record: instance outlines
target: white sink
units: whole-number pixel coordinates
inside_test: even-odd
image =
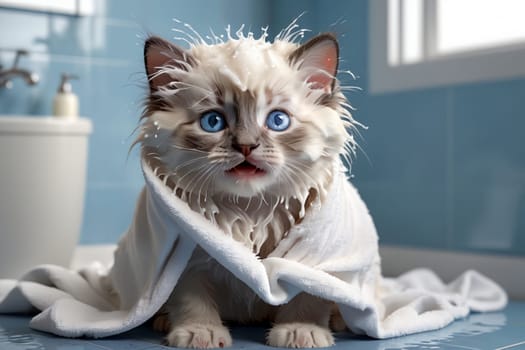
[[[0,133],[8,133],[12,132],[17,133],[44,134],[52,133],[53,134],[59,133],[70,134],[78,134],[87,135],[91,133],[92,129],[92,125],[90,119],[80,118],[62,118],[50,116],[35,116],[13,115],[0,115]]]
[[[61,119],[50,117],[10,116],[0,116],[0,278],[16,278],[35,265],[47,263],[69,266],[74,249],[78,241],[82,222],[86,172],[88,137],[91,131],[91,122],[86,119]]]

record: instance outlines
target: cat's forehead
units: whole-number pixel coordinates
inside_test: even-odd
[[[215,74],[229,80],[242,90],[250,89],[252,84],[259,84],[265,80],[272,79],[272,75],[284,74],[285,70],[289,69],[289,56],[299,45],[285,41],[267,42],[262,38],[258,39],[252,38],[242,38],[238,39],[231,39],[223,43],[212,45],[199,45],[193,46],[190,52],[202,70],[214,71]]]
[[[246,60],[250,60],[254,62],[261,61],[271,62],[272,59],[279,60],[286,59],[299,45],[291,42],[283,41],[268,42],[262,38],[259,39],[242,37],[238,39],[231,39],[225,42],[213,45],[204,44],[198,45],[194,45],[190,50],[192,56],[203,62],[216,62],[218,63],[232,60],[232,62]]]

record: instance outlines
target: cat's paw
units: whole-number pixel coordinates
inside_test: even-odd
[[[204,349],[230,347],[232,344],[232,340],[229,332],[227,328],[221,325],[207,324],[192,323],[177,326],[172,329],[166,338],[167,345],[176,347]]]
[[[328,347],[334,345],[334,339],[329,329],[314,324],[306,323],[280,323],[282,324],[277,324],[268,332],[267,341],[268,345],[276,347],[301,348]]]

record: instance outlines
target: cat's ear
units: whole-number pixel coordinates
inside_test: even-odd
[[[306,81],[312,89],[322,89],[329,93],[333,90],[335,82],[335,77],[337,73],[339,53],[339,46],[335,35],[328,33],[323,33],[313,38],[298,48],[289,57],[291,65],[298,65],[300,71],[303,71],[306,75]]]
[[[146,40],[144,48],[144,62],[150,88],[151,91],[155,91],[161,86],[163,86],[173,81],[173,79],[165,70],[166,67],[173,67],[185,70],[189,70],[189,68],[195,64],[195,62],[191,55],[183,49],[161,38],[153,36]]]

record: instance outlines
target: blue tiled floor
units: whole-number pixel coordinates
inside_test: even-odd
[[[331,349],[379,350],[396,349],[464,349],[516,350],[525,349],[525,302],[511,302],[503,312],[480,314],[473,314],[465,319],[457,321],[441,330],[386,340],[377,340],[345,334],[338,334],[336,341],[337,345]],[[147,325],[119,336],[99,340],[85,339],[66,339],[35,331],[28,328],[29,316],[8,316],[2,315],[0,319],[0,350],[99,350],[103,349],[136,350],[171,349],[161,345],[162,335],[154,332]],[[232,331],[234,342],[234,349],[273,349],[263,345],[265,332],[264,328],[242,327],[234,327]]]

